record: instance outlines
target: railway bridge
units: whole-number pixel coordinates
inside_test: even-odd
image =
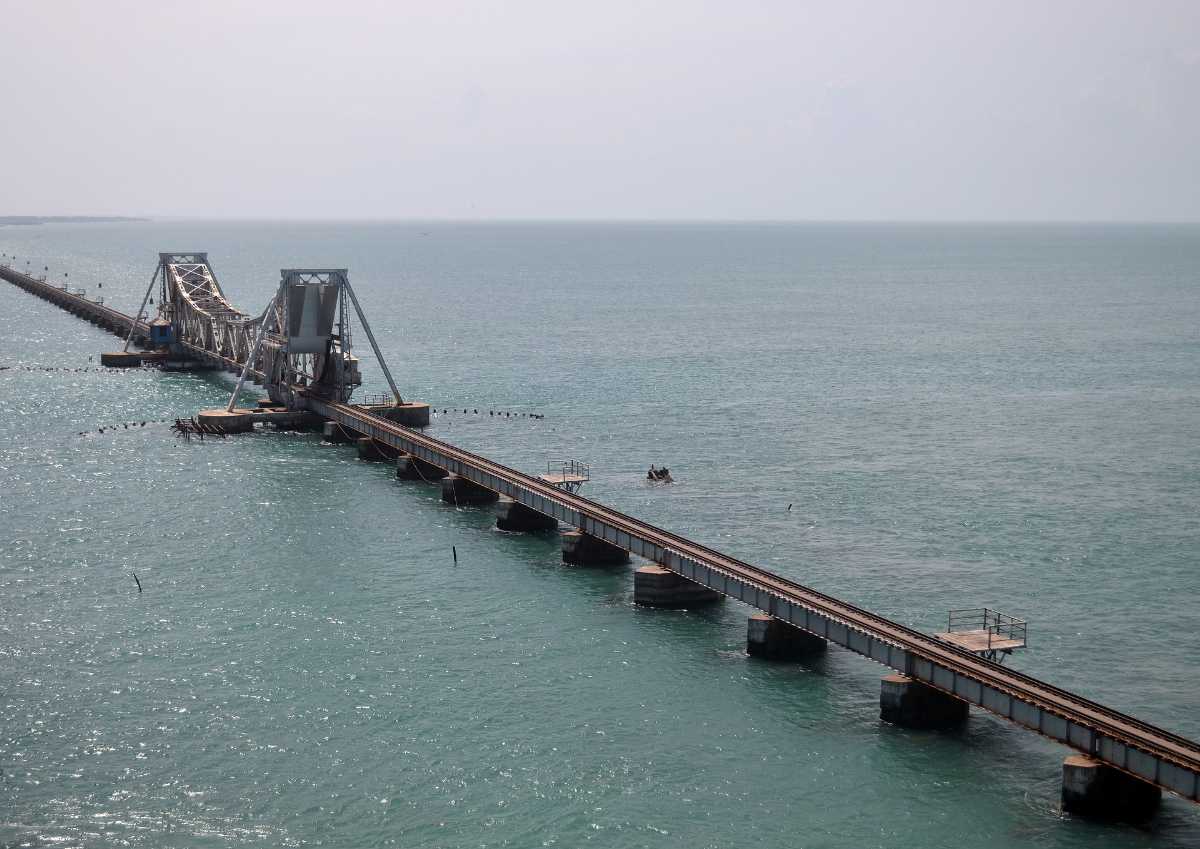
[[[526,474],[423,433],[429,407],[401,398],[343,269],[286,269],[268,306],[257,317],[243,313],[227,302],[204,253],[163,253],[138,313],[129,316],[83,293],[0,265],[0,278],[122,336],[125,350],[106,355],[108,364],[169,363],[225,369],[240,375],[228,407],[199,414],[210,426],[236,432],[275,415],[309,415],[334,440],[356,439],[375,454],[395,459],[398,476],[441,480],[444,498],[458,503],[499,501],[501,526],[520,531],[568,527],[562,534],[564,559],[585,565],[628,561],[631,554],[648,561],[634,572],[635,601],[656,606],[690,606],[728,597],[758,609],[748,623],[748,650],[768,656],[797,658],[834,644],[892,669],[881,683],[881,717],[903,726],[941,726],[963,721],[973,706],[1073,749],[1063,764],[1063,808],[1084,814],[1135,819],[1150,815],[1164,791],[1200,803],[1200,744],[999,663],[994,647],[1015,644],[1015,622],[984,611],[974,644],[953,634],[928,635],[585,498],[564,476]],[[393,393],[387,404],[361,405],[350,400],[362,377],[351,344],[351,311],[370,343]],[[234,405],[247,378],[264,385],[269,397],[254,411]],[[158,315],[152,319],[143,312],[158,284]],[[134,341],[147,350],[129,351]]]

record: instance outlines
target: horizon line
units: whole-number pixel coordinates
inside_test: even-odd
[[[403,223],[426,224],[724,224],[793,225],[1063,225],[1087,226],[1108,225],[1199,225],[1200,219],[1156,219],[992,218],[766,218],[666,217],[484,217],[344,216],[190,215],[160,214],[60,214],[0,214],[0,226],[35,226],[42,223],[85,223],[89,220],[96,223],[143,223],[193,221],[212,222],[313,223]],[[33,223],[22,225],[3,223],[5,219],[35,219]]]

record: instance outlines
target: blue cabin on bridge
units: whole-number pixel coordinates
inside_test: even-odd
[[[149,328],[150,334],[149,340],[152,347],[168,346],[172,344],[174,340],[173,327],[171,323],[163,318],[159,317],[150,322]]]

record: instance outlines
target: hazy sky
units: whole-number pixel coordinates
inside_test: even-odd
[[[282,2],[0,0],[0,214],[134,214],[212,217],[1200,220],[1200,0],[1177,2],[978,2],[586,2],[422,3]]]

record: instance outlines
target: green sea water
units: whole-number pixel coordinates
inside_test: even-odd
[[[556,538],[497,533],[490,510],[445,506],[436,488],[407,482],[314,434],[263,432],[228,440],[179,442],[161,422],[225,402],[231,381],[214,375],[98,370],[99,354],[120,344],[110,335],[7,284],[0,284],[0,625],[0,846],[795,847],[1198,847],[1200,808],[1172,797],[1145,828],[1091,824],[1059,812],[1061,747],[979,712],[956,733],[903,731],[878,720],[879,666],[837,649],[810,665],[769,665],[744,655],[746,608],[733,602],[685,613],[634,607],[630,570],[564,567]],[[346,267],[404,394],[437,405],[432,434],[530,472],[561,456],[592,463],[588,496],[915,627],[937,631],[950,608],[986,605],[1029,619],[1030,646],[1012,665],[1193,738],[1200,738],[1200,226],[296,223],[175,221],[0,228],[0,251],[133,313],[162,250],[207,250],[230,299],[252,313],[263,307],[284,267]],[[652,488],[642,480],[649,464],[669,465],[679,482]],[[364,344],[365,392],[385,388]]]

